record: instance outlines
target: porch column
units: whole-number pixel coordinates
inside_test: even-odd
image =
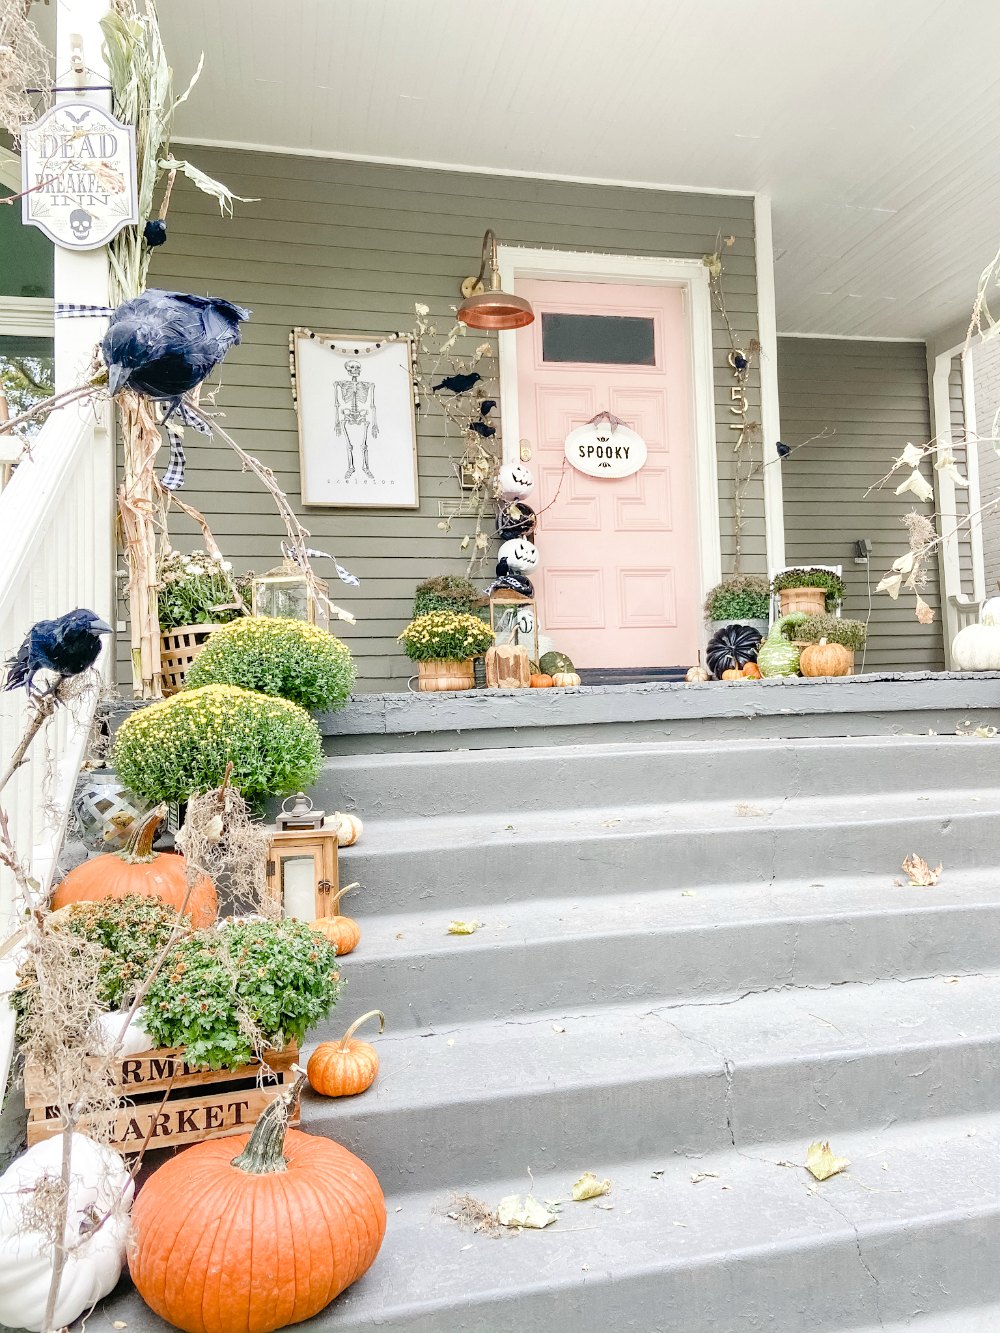
[[[98,22],[108,11],[108,0],[57,0],[57,16],[55,72],[59,88],[71,88],[108,83],[108,70],[102,56],[103,35]],[[54,246],[54,297],[56,302],[107,306],[109,302],[109,268],[107,248],[103,246],[93,250],[76,251]],[[106,317],[58,319],[54,320],[55,389],[59,392],[82,383],[91,361],[94,347],[100,340],[106,327]],[[111,92],[57,93],[56,101],[65,101],[80,95],[108,110],[111,106]],[[81,54],[84,68],[79,72],[72,72],[75,52]]]
[[[946,670],[953,670],[952,646],[955,636],[966,620],[961,615],[962,594],[957,519],[956,490],[954,480],[943,471],[934,468],[935,502],[941,539],[938,549],[942,629]],[[939,449],[951,448],[952,440],[949,382],[952,354],[951,350],[939,353],[928,347],[929,400],[932,438]]]
[[[777,344],[773,248],[770,196],[754,194],[755,247],[758,315],[758,335],[761,346],[760,365],[762,473],[767,568],[769,576],[785,566],[785,532],[784,528],[782,470],[775,446],[780,437],[780,413],[778,387]]]

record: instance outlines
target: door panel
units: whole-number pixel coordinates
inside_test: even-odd
[[[693,425],[689,383],[690,350],[682,290],[673,287],[519,280],[516,289],[535,306],[536,322],[516,334],[520,433],[532,443],[540,566],[534,577],[541,628],[581,667],[642,667],[684,665],[696,660],[700,625]],[[631,477],[613,480],[589,477],[566,463],[563,444],[568,433],[605,409],[619,417],[646,439],[648,463]],[[621,363],[630,354],[637,363]]]

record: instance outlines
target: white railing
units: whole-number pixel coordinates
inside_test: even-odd
[[[84,605],[113,624],[114,460],[105,407],[69,405],[50,416],[32,447],[32,457],[21,463],[0,495],[0,653],[5,658],[15,652],[32,624]],[[19,855],[30,862],[32,874],[46,889],[51,882],[96,703],[96,690],[77,709],[61,708],[35,742],[24,765],[13,776],[0,796]],[[4,770],[27,725],[28,709],[23,689],[0,693],[0,771]],[[0,942],[12,932],[19,907],[12,875],[0,867]],[[111,649],[106,647],[100,661],[105,673],[109,669]]]

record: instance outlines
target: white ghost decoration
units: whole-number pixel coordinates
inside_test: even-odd
[[[514,500],[523,498],[530,494],[534,487],[534,479],[529,469],[523,464],[518,462],[503,465],[499,471],[499,481],[500,493],[503,498],[509,500]]]
[[[507,568],[520,573],[530,573],[537,568],[539,561],[539,555],[536,547],[528,539],[519,537],[511,539],[501,544],[498,550],[498,560],[506,563]]]

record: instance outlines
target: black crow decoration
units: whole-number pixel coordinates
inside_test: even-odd
[[[433,392],[445,389],[457,395],[467,392],[483,378],[477,371],[463,374],[455,374],[444,378],[437,384],[431,387]]]
[[[790,455],[792,451],[791,447],[780,441],[776,441],[776,450],[779,458],[784,458]]]
[[[182,420],[205,432],[204,423],[186,414],[182,397],[204,381],[221,361],[230,348],[241,343],[240,322],[249,318],[250,312],[224,299],[151,289],[115,308],[100,349],[108,369],[110,394],[127,387],[144,396],[168,403],[165,421],[177,411]]]
[[[23,686],[31,693],[35,674],[42,670],[54,672],[61,680],[78,675],[95,662],[101,650],[101,635],[111,634],[111,627],[94,612],[84,608],[78,608],[52,620],[42,620],[32,626],[15,656],[8,660],[3,690],[12,690]]]

